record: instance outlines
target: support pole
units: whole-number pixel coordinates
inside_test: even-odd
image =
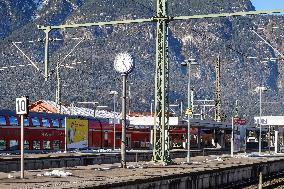
[[[47,81],[49,76],[48,75],[49,73],[48,72],[49,56],[49,32],[51,31],[51,27],[46,27],[44,28],[45,36],[45,52],[44,57],[45,73],[44,72],[45,81]]]
[[[127,76],[126,74],[122,74],[123,80],[122,97],[122,132],[121,149],[121,166],[122,168],[126,168],[126,136],[126,80]]]
[[[268,142],[269,154],[271,154],[271,125],[269,125],[269,128],[268,139],[269,137]]]
[[[220,56],[218,55],[215,66],[216,74],[216,80],[215,85],[216,89],[215,94],[215,121],[220,122],[221,122],[221,75],[220,60]]]
[[[198,136],[197,134],[198,148],[200,151],[201,147],[201,128],[198,128]]]
[[[260,171],[259,176],[259,184],[258,189],[262,189],[263,178],[262,171]]]
[[[187,62],[188,68],[188,110],[190,109],[192,112],[191,97],[191,85],[190,81],[191,71],[191,62],[189,62],[191,61]],[[188,131],[187,135],[188,134],[187,140],[188,138],[187,143],[187,163],[191,162],[190,161],[190,145],[191,135],[190,128],[191,130],[190,120],[191,116],[188,111],[187,117],[188,116]]]
[[[278,125],[275,129],[275,145],[274,143],[275,149],[275,154],[278,153],[278,131],[279,133],[278,129]]]
[[[20,116],[21,120],[21,179],[24,179],[24,115],[22,115]]]
[[[59,113],[61,114],[61,85],[60,70],[60,66],[58,61],[57,63],[56,71],[57,79],[57,84],[56,99],[56,105],[57,105],[59,109]]]
[[[153,161],[162,163],[167,164],[171,162],[169,151],[170,146],[169,145],[169,116],[168,112],[169,106],[168,98],[169,82],[169,74],[168,51],[168,26],[169,18],[167,17],[168,7],[167,8],[168,2],[167,0],[157,0],[157,26],[156,49],[156,64],[155,87],[155,101],[154,134],[154,142],[153,157]]]
[[[262,110],[262,89],[259,89],[259,96],[260,94],[259,106],[260,110],[259,119],[260,117],[259,122],[259,127],[260,125],[259,132],[259,156],[261,153],[261,147],[262,133],[262,122],[261,118]]]
[[[67,118],[66,116],[64,120],[65,128],[65,139],[64,137],[65,141],[65,147],[64,145],[65,149],[64,147],[64,152],[67,153]],[[73,102],[71,105],[73,111]],[[72,113],[71,114],[72,116]]]
[[[234,147],[234,117],[232,117],[231,124],[232,124],[232,128],[230,129],[232,129],[231,134],[231,157],[233,157]]]
[[[114,118],[113,122],[114,132],[114,147],[113,147],[115,151],[116,145],[116,122],[115,124],[116,118],[115,112],[116,110],[116,98],[115,94],[116,96],[115,92],[113,95],[114,95],[113,99],[114,97],[114,106],[113,104],[114,113],[113,118],[114,116],[113,120]]]

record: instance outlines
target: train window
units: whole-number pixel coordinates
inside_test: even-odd
[[[4,140],[0,140],[0,150],[6,150],[6,141]]]
[[[40,122],[38,117],[33,117],[31,118],[32,120],[32,125],[35,127],[40,127]]]
[[[26,118],[24,120],[24,126],[29,126],[29,120],[30,119]]]
[[[43,149],[51,149],[50,142],[51,141],[43,141]]]
[[[182,136],[182,138],[180,139],[185,140],[185,134],[182,134],[181,138]]]
[[[29,141],[25,140],[24,143],[24,148],[25,150],[29,150]]]
[[[60,119],[60,121],[63,129],[64,127],[65,129],[65,120],[64,119]]]
[[[5,116],[0,116],[0,125],[7,125],[6,119]]]
[[[59,123],[58,119],[52,119],[52,121],[53,127],[58,128],[59,128]]]
[[[53,149],[55,150],[59,150],[60,148],[60,141],[58,140],[54,140],[53,143]]]
[[[10,140],[10,150],[18,150],[19,148],[18,141],[16,140]]]
[[[19,126],[19,124],[18,120],[16,116],[9,116],[10,124],[10,125],[15,126]]]
[[[51,127],[49,119],[46,118],[42,118],[42,122],[44,127],[49,127],[47,128]]]
[[[116,135],[116,139],[121,139],[121,133],[117,132],[114,134]]]
[[[33,149],[36,150],[40,149],[40,141],[36,140],[34,141],[33,142]]]

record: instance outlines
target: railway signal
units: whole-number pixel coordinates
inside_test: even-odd
[[[29,97],[27,96],[23,96],[25,97],[16,98],[16,114],[20,115],[21,117],[21,179],[25,178],[24,177],[24,116],[27,116],[29,112],[28,108],[29,104]]]

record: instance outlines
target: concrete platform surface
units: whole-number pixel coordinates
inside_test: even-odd
[[[79,166],[75,167],[54,169],[36,170],[25,171],[25,179],[20,179],[20,171],[7,173],[0,172],[0,189],[19,189],[42,188],[54,188],[58,189],[65,188],[82,188],[85,186],[102,187],[110,184],[119,183],[125,184],[127,182],[143,183],[143,181],[172,175],[176,175],[192,173],[197,173],[200,171],[213,170],[217,170],[221,168],[225,168],[238,167],[258,163],[283,159],[283,157],[249,157],[240,155],[232,158],[227,155],[221,156],[210,156],[199,156],[191,158],[191,163],[189,164],[184,163],[185,158],[174,159],[174,164],[165,166],[160,164],[155,164],[152,162],[129,162],[126,169],[120,168],[120,163],[83,166]],[[57,174],[57,176],[52,174],[52,173]]]

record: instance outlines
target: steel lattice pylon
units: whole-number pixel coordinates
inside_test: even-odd
[[[284,10],[256,11],[226,13],[214,14],[198,15],[186,16],[168,17],[168,0],[157,0],[157,17],[145,19],[126,20],[103,22],[90,23],[74,24],[69,24],[57,26],[39,26],[37,27],[45,32],[45,75],[46,81],[49,76],[48,69],[49,59],[49,32],[54,29],[62,29],[83,27],[100,26],[109,26],[123,24],[153,22],[157,23],[156,55],[156,65],[155,88],[155,116],[154,135],[154,139],[153,160],[156,162],[170,163],[169,148],[169,140],[168,131],[169,127],[168,118],[168,101],[169,79],[168,45],[168,25],[170,21],[211,18],[252,15],[265,14],[279,13],[284,12]]]
[[[220,56],[218,56],[215,64],[216,78],[215,84],[216,89],[215,100],[215,121],[220,122],[221,122],[221,73],[220,60]]]
[[[156,65],[155,88],[155,109],[154,136],[153,161],[157,162],[157,161],[166,163],[170,162],[169,151],[169,137],[168,133],[169,128],[168,107],[169,74],[168,49],[168,27],[169,19],[167,16],[167,0],[157,0],[157,23],[156,54]]]

